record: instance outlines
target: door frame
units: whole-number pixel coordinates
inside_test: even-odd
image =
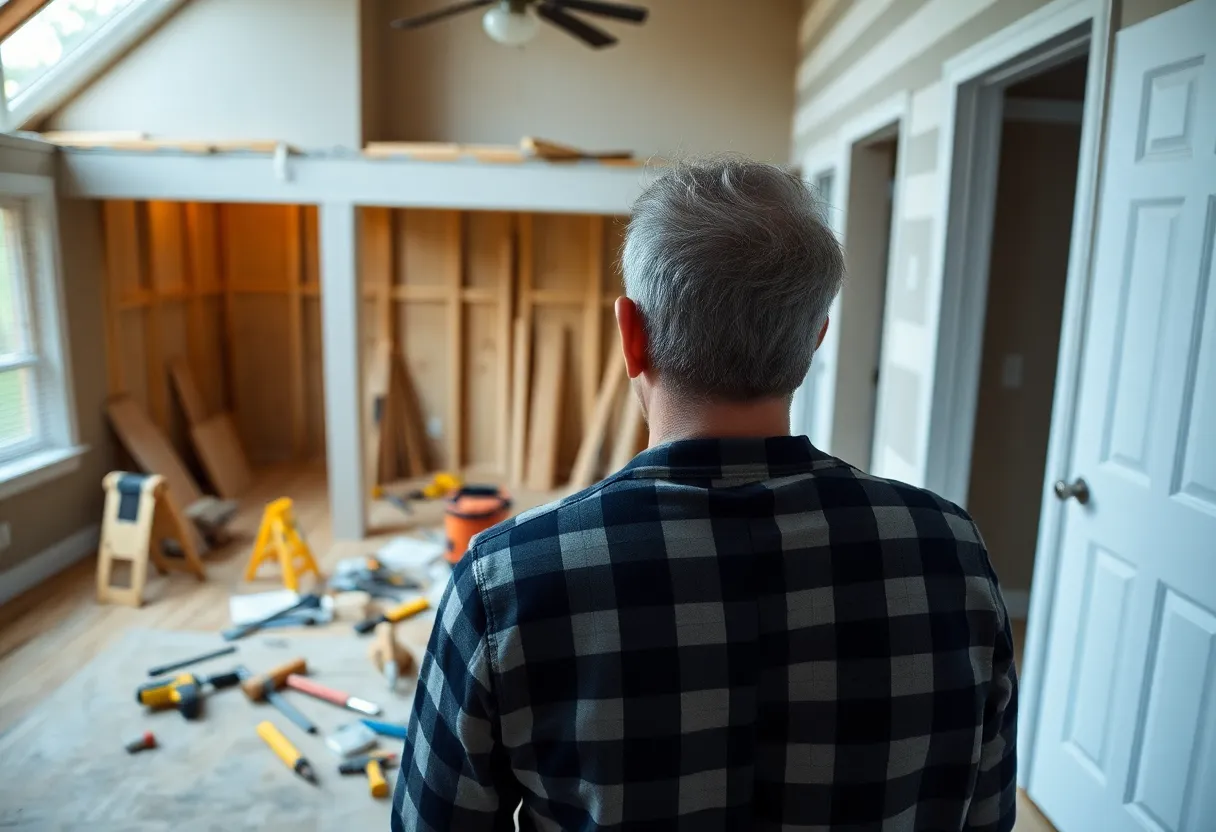
[[[846,243],[848,222],[848,196],[851,178],[852,154],[855,146],[883,132],[893,130],[897,132],[896,167],[891,209],[892,214],[884,305],[883,344],[888,343],[890,296],[894,280],[893,272],[900,239],[902,194],[911,97],[909,91],[901,91],[880,102],[847,122],[835,132],[834,141],[807,154],[803,161],[804,178],[812,183],[825,174],[833,175],[831,226],[842,244]],[[814,383],[817,394],[810,402],[805,399],[813,392],[809,389],[804,391],[798,413],[799,421],[807,422],[815,445],[829,452],[834,420],[840,334],[839,326],[829,325],[828,332],[814,359],[820,363]],[[873,449],[882,412],[881,385],[875,405],[874,432],[870,442]],[[830,321],[839,322],[840,295],[836,295],[829,312]]]
[[[941,223],[934,229],[932,260],[943,279],[936,285],[940,297],[930,300],[930,332],[936,332],[933,381],[925,471],[926,487],[964,505],[968,487],[979,378],[1004,87],[1089,51],[1070,248],[1052,414],[1021,674],[1018,784],[1026,787],[1032,764],[1047,639],[1050,626],[1064,514],[1049,485],[1066,477],[1071,454],[1091,275],[1105,113],[1113,41],[1111,0],[1055,0],[947,61],[943,68],[945,109],[939,142],[940,169],[946,172],[939,195]]]

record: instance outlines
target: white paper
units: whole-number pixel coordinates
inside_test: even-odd
[[[377,551],[376,556],[384,566],[396,571],[423,570],[434,561],[442,557],[444,549],[442,544],[417,538],[407,537],[395,537]]]
[[[292,590],[284,589],[259,593],[240,595],[233,595],[229,598],[230,616],[234,625],[246,624],[263,619],[300,601],[300,595]],[[299,610],[289,614],[293,617],[310,617],[314,623],[327,623],[333,619],[333,599],[323,595],[320,608]]]

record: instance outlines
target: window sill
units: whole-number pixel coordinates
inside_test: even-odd
[[[89,447],[81,445],[77,446],[40,451],[0,465],[0,499],[9,498],[79,469],[81,458]]]

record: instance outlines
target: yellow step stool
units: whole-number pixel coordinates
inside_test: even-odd
[[[263,563],[277,561],[281,569],[284,585],[292,591],[298,591],[299,575],[311,572],[320,580],[321,574],[309,547],[299,530],[294,517],[292,499],[284,497],[269,503],[265,509],[251,557],[244,576],[246,581],[252,581]]]

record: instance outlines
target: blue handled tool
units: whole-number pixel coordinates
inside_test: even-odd
[[[359,720],[374,732],[380,735],[401,739],[406,738],[406,726],[374,720],[366,719]]]

